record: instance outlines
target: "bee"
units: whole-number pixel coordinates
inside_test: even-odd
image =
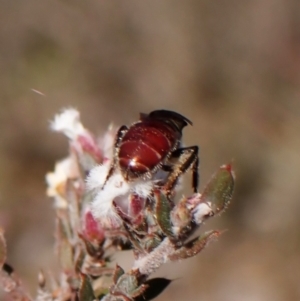
[[[165,110],[155,110],[148,114],[140,113],[140,120],[134,123],[130,126],[121,126],[117,133],[114,148],[114,157],[105,182],[107,182],[117,168],[127,182],[131,182],[137,179],[149,179],[160,170],[167,172],[167,178],[164,183],[163,189],[168,195],[172,191],[179,177],[188,170],[192,169],[193,174],[192,179],[192,185],[194,192],[198,192],[198,166],[199,162],[198,151],[198,146],[181,147],[182,132],[183,128],[189,124],[192,125],[190,120],[176,112]]]

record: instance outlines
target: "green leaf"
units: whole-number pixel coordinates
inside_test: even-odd
[[[173,237],[174,235],[172,230],[171,215],[171,210],[172,210],[170,202],[165,195],[159,192],[156,192],[155,195],[156,205],[155,207],[157,222],[160,227],[162,232],[167,236],[169,237]]]
[[[118,280],[125,272],[119,265],[116,265],[116,266],[113,277],[113,282],[116,284]]]
[[[110,289],[113,285],[112,279],[111,275],[102,275],[102,276],[97,278],[93,280],[93,284],[94,294],[98,299],[96,300],[101,300],[101,298],[110,293]]]
[[[96,258],[98,259],[102,257],[103,253],[102,247],[101,246],[97,246],[97,247],[90,241],[83,236],[83,235],[79,233],[78,235],[80,239],[84,242],[86,250],[86,251],[91,257]]]
[[[57,213],[56,226],[56,237],[58,244],[60,240],[72,240],[72,231],[68,218],[67,212],[64,210],[59,211],[58,209]]]
[[[201,202],[210,202],[214,213],[217,214],[224,210],[228,205],[232,197],[233,192],[234,188],[234,174],[231,165],[227,164],[229,165],[224,165],[220,167],[219,171],[215,173],[205,188],[201,196]]]
[[[81,274],[81,283],[79,291],[79,301],[94,301],[95,299],[94,290],[93,292],[92,284],[90,279],[87,275],[83,274]]]
[[[73,248],[69,241],[65,240],[61,240],[59,244],[59,255],[60,263],[64,271],[64,272],[68,272],[73,271],[74,267],[74,262],[73,264],[74,259]]]
[[[67,271],[69,272],[74,270],[74,250],[72,245],[70,241],[69,224],[64,220],[62,216],[58,216],[57,218],[56,231],[56,237],[58,249],[58,251],[60,263],[62,267],[65,272]]]
[[[68,209],[68,218],[71,229],[76,229],[79,227],[80,221],[80,208],[79,202],[80,204],[79,198],[78,191],[76,191],[74,180],[68,179],[66,183],[66,189],[65,187],[66,193],[65,191],[66,196],[65,196],[68,201],[69,204]]]
[[[161,242],[162,241],[160,237],[159,237],[154,234],[150,235],[148,235],[147,238],[144,239],[143,243],[144,251],[145,249],[147,253],[149,253],[158,246]]]

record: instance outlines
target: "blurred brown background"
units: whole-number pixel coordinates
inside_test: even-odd
[[[54,226],[52,204],[45,196],[44,174],[53,168],[53,163],[67,153],[67,144],[64,138],[48,131],[48,121],[63,107],[73,106],[79,109],[86,126],[101,136],[111,121],[118,125],[130,123],[138,118],[138,113],[163,108],[178,111],[192,120],[195,126],[185,130],[185,144],[199,144],[201,149],[201,188],[220,164],[233,161],[237,176],[237,183],[233,203],[222,217],[207,223],[206,228],[228,229],[220,239],[195,258],[165,267],[157,274],[177,280],[156,300],[257,301],[300,300],[300,45],[300,0],[215,1],[209,0],[165,1],[15,0],[0,2],[0,217],[0,224],[5,228],[9,247],[9,261],[23,278],[27,286],[34,292],[37,271],[41,268],[46,270],[56,264],[53,254],[53,230]],[[36,94],[32,89],[40,90],[44,95]],[[191,177],[186,176],[187,188]]]

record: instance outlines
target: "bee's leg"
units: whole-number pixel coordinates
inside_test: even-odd
[[[199,161],[198,150],[199,150],[198,146],[190,146],[192,147],[180,148],[175,150],[172,154],[170,158],[172,160],[176,159],[174,164],[173,162],[172,169],[163,188],[167,195],[171,194],[176,184],[179,177],[190,169],[192,169],[192,186],[195,193],[199,192],[198,191],[199,172],[198,171]]]
[[[109,170],[104,183],[102,189],[106,186],[105,185],[109,179],[112,175],[115,170],[116,166],[118,153],[120,144],[125,134],[127,133],[128,129],[125,125],[124,125],[120,127],[117,133],[114,145],[114,151],[113,160],[112,162]]]

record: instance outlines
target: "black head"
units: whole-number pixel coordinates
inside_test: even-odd
[[[192,122],[188,119],[180,114],[173,111],[163,110],[157,110],[153,111],[148,114],[141,113],[140,116],[141,120],[147,120],[145,119],[156,120],[160,120],[174,127],[180,131],[186,126],[189,124],[192,125]]]

